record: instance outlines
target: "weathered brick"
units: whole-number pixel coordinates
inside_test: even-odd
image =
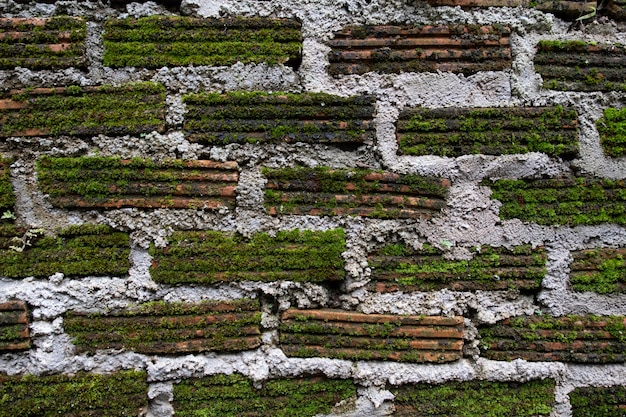
[[[622,386],[613,386],[611,387],[583,387],[574,389],[569,395],[572,408],[572,417],[622,417],[626,416],[626,387]]]
[[[241,351],[255,348],[260,345],[260,325],[261,315],[259,303],[255,300],[240,300],[236,301],[218,301],[195,303],[171,303],[155,302],[105,314],[70,312],[64,317],[64,329],[72,337],[78,351],[94,352],[100,349],[123,349],[146,354],[182,354],[209,351]]]
[[[443,416],[488,417],[510,416],[521,417],[549,417],[554,403],[555,381],[547,378],[546,380],[533,380],[525,383],[484,381],[450,382],[435,385],[423,383],[403,386],[393,389],[395,410],[394,417],[436,417]]]
[[[87,63],[85,53],[86,25],[81,18],[62,16],[50,18],[0,18],[0,69],[13,69],[18,66],[33,69],[54,69],[74,67],[85,68]]]
[[[534,65],[537,72],[542,75],[544,88],[558,90],[585,91],[610,91],[615,90],[622,91],[626,90],[626,75],[622,69],[626,63],[626,49],[623,45],[589,43],[582,41],[549,41],[545,40],[538,43],[538,50],[534,59]]]
[[[238,236],[216,231],[188,232],[176,232],[170,239],[169,245],[163,248],[151,247],[153,259],[151,273],[155,282],[171,284],[190,283],[207,284],[245,280],[266,282],[280,280],[303,282],[317,282],[342,280],[345,276],[344,263],[341,253],[346,249],[344,231],[340,229],[327,231],[279,231],[274,238],[265,233],[256,234],[248,241]]]
[[[12,221],[14,217],[14,211],[15,197],[10,176],[10,167],[11,161],[8,159],[0,156],[0,218],[1,216],[0,223],[7,223]]]
[[[0,303],[0,351],[12,351],[29,349],[31,345],[29,330],[29,315],[26,304],[21,301],[11,301]]]
[[[375,133],[373,118],[375,98],[371,96],[361,96],[345,98],[322,93],[311,93],[299,94],[287,93],[237,92],[224,94],[214,93],[192,94],[182,97],[187,106],[184,127],[191,141],[214,145],[233,143],[300,142],[343,145],[357,145],[374,139]]]
[[[301,310],[291,309],[283,313],[280,328],[280,347],[288,357],[311,357],[316,356],[340,359],[357,360],[388,360],[419,363],[428,362],[444,363],[460,359],[463,342],[463,317],[415,316],[401,316],[381,314],[366,314],[337,310]]]
[[[295,66],[300,62],[302,45],[301,25],[298,21],[290,19],[248,18],[233,18],[205,19],[186,17],[164,16],[152,16],[143,18],[111,19],[105,23],[103,65],[113,67],[135,67],[158,68],[164,66],[210,65],[215,66],[231,65],[237,62],[250,63],[265,62],[269,64],[283,64]]]
[[[560,17],[574,19],[593,11],[596,7],[596,2],[585,0],[581,1],[555,0],[540,0],[536,1],[524,0],[428,0],[429,4],[435,6],[459,6],[463,8],[478,7],[532,7],[542,11],[554,14]]]
[[[438,26],[348,26],[336,33],[333,40],[327,42],[332,49],[329,58],[330,64],[329,71],[331,75],[354,74],[362,74],[371,71],[385,73],[416,72],[434,72],[438,71],[471,74],[481,71],[497,71],[511,68],[511,55],[509,39],[510,29],[499,25],[490,26],[468,25],[464,26],[442,25]]]
[[[138,159],[124,160],[114,157],[95,157],[61,158],[44,157],[38,161],[37,171],[39,184],[42,192],[49,194],[53,206],[64,208],[93,208],[110,209],[126,207],[147,208],[184,208],[211,209],[234,208],[238,173],[238,166],[236,162],[218,162],[207,160],[170,160],[158,163],[148,159]]]
[[[266,381],[261,388],[255,388],[252,380],[239,374],[216,375],[199,379],[188,379],[174,385],[174,400],[173,405],[176,416],[185,417],[201,415],[227,417],[269,417],[310,417],[329,413],[334,405],[349,398],[356,396],[356,387],[351,380],[334,380],[321,377],[309,377],[285,379],[275,379]]]
[[[299,215],[351,215],[381,218],[430,218],[437,215],[446,205],[445,199],[450,185],[450,180],[365,170],[331,169],[325,167],[308,168],[263,169],[263,173],[268,180],[265,191],[265,207],[270,215],[292,214]]]
[[[621,248],[619,249],[597,249],[577,251],[572,253],[573,262],[570,266],[570,285],[574,291],[591,291],[602,294],[626,292],[626,260],[623,259],[626,255],[626,249]]]
[[[46,416],[86,417],[90,416],[109,417],[142,415],[146,411],[148,404],[148,389],[146,373],[137,371],[121,371],[110,374],[79,373],[74,375],[61,375],[39,376],[32,375],[16,376],[0,376],[0,417],[33,416]]]
[[[538,291],[546,271],[546,255],[543,248],[533,249],[529,246],[519,246],[511,249],[483,246],[473,250],[473,258],[469,260],[450,260],[444,258],[444,252],[429,245],[424,245],[421,249],[415,250],[401,244],[389,244],[368,255],[368,262],[372,270],[369,288],[376,292],[413,291],[428,291],[446,288],[457,291],[520,289],[524,291]]]
[[[417,155],[433,155],[453,157],[476,153],[494,155],[536,152],[541,152],[566,159],[576,158],[578,153],[577,114],[574,108],[558,107],[491,108],[478,108],[406,109],[400,114],[396,131],[400,154]]]
[[[489,359],[498,360],[512,360],[520,358],[530,361],[556,361],[586,363],[622,363],[626,361],[626,318],[621,316],[574,316],[560,317],[538,316],[523,316],[504,320],[494,325],[479,327],[481,355]]]
[[[612,157],[619,157],[626,156],[626,108],[608,108],[604,110],[604,116],[596,122],[596,126],[600,135],[600,142],[605,154]]]

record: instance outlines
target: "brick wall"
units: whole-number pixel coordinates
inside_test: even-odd
[[[411,0],[219,1],[192,0],[155,2],[6,0],[0,8],[0,415],[275,416],[626,416],[626,162],[624,158],[626,12],[622,1]]]

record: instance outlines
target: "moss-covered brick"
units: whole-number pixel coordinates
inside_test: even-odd
[[[622,316],[573,316],[555,317],[534,315],[510,318],[491,325],[479,326],[481,356],[494,360],[504,360],[508,361],[520,358],[530,361],[555,361],[585,363],[622,363],[626,361],[626,318]]]
[[[534,59],[535,70],[543,77],[543,87],[547,89],[569,91],[626,91],[626,73],[622,70],[626,62],[626,49],[623,45],[609,44],[598,44],[594,42],[574,41],[557,41],[541,40],[538,45],[538,50]]]
[[[198,303],[176,303],[152,302],[104,314],[91,314],[79,312],[68,312],[64,318],[64,329],[73,338],[73,342],[79,352],[94,352],[100,349],[122,349],[147,354],[182,354],[209,351],[241,351],[255,348],[260,345],[260,326],[261,314],[259,301],[243,299],[234,301],[205,301]]]
[[[0,156],[0,223],[8,223],[13,221],[14,217],[14,211],[15,197],[10,177],[10,167],[11,161],[7,158]]]
[[[61,135],[92,136],[100,134],[115,135],[140,134],[155,131],[165,131],[165,90],[162,85],[146,82],[123,85],[119,87],[108,86],[90,87],[82,87],[76,86],[14,90],[0,97],[0,137]]]
[[[268,181],[265,190],[265,207],[270,215],[292,214],[299,215],[352,215],[379,218],[430,218],[438,214],[447,205],[445,200],[450,183],[447,179],[398,174],[386,172],[357,169],[331,169],[327,167],[318,167],[312,168],[296,167],[292,168],[274,169],[264,168],[262,172]]]
[[[619,157],[626,156],[626,108],[608,108],[604,110],[604,117],[598,120],[596,124],[600,137],[600,142],[605,154],[612,157]]]
[[[490,186],[493,191],[491,198],[501,201],[500,214],[501,219],[515,219],[545,225],[591,225],[606,223],[626,224],[626,191],[623,180],[612,180],[587,177],[562,177],[550,179],[535,179],[485,181],[481,184]]]
[[[572,408],[572,417],[626,417],[626,387],[622,386],[613,386],[611,387],[583,387],[574,389],[569,395]]]
[[[555,383],[553,379],[533,380],[524,383],[512,382],[479,381],[451,382],[436,385],[423,383],[411,385],[405,385],[391,390],[395,397],[395,410],[394,417],[429,417],[452,416],[475,417],[500,417],[504,416],[527,417],[549,417],[554,404],[554,395]]]
[[[575,109],[558,107],[480,108],[405,109],[400,115],[396,131],[399,148],[399,153],[410,155],[432,155],[455,157],[470,154],[483,154],[496,155],[535,152],[540,152],[570,160],[578,155],[577,114]]]
[[[31,345],[29,330],[29,315],[26,303],[19,301],[11,301],[0,303],[0,351],[13,351],[29,349]]]
[[[43,236],[43,230],[30,230],[6,225],[0,234],[0,276],[12,278],[37,277],[47,277],[58,272],[71,277],[82,277],[90,275],[122,275],[127,274],[130,267],[129,255],[130,251],[129,237],[127,233],[118,232],[105,225],[86,225],[71,227],[60,231],[56,237]]]
[[[280,347],[288,357],[322,357],[351,360],[385,360],[420,363],[443,363],[458,360],[462,355],[464,321],[462,317],[418,316],[403,316],[380,314],[366,314],[337,310],[301,310],[291,309],[283,313],[280,324],[279,339]]]
[[[138,371],[119,371],[111,374],[80,373],[72,375],[37,376],[33,375],[15,376],[0,376],[0,417],[54,417],[58,416],[75,417],[125,417],[143,415],[148,405],[148,386],[146,373]]]
[[[327,42],[332,49],[329,56],[329,73],[334,76],[348,74],[363,74],[369,72],[391,73],[412,72],[447,72],[471,74],[481,71],[500,71],[511,67],[511,55],[509,39],[510,29],[501,25],[486,26],[474,25],[404,26],[390,26],[348,26],[335,33],[334,39]]]
[[[575,291],[589,291],[604,294],[626,292],[626,249],[592,249],[588,250],[576,251],[572,253],[573,261],[570,266],[570,274],[569,278],[571,287]]]
[[[85,68],[87,64],[85,53],[86,23],[82,18],[63,16],[48,18],[0,18],[0,69],[13,69],[17,67],[23,67],[37,70],[42,69],[54,69],[76,67]]]
[[[268,417],[310,417],[329,413],[334,405],[349,398],[356,396],[356,387],[351,380],[334,380],[321,377],[309,377],[289,379],[275,379],[266,381],[261,388],[255,388],[252,380],[239,374],[211,376],[199,379],[188,379],[174,385],[174,399],[173,406],[177,417],[201,416],[206,417]]]
[[[164,66],[174,66],[203,65],[218,66],[231,65],[237,62],[297,65],[301,58],[302,41],[301,24],[294,19],[238,18],[205,19],[186,17],[162,16],[151,16],[142,18],[110,19],[105,24],[103,61],[105,66],[116,67],[135,67],[158,68]]]
[[[605,6],[607,14],[613,18],[613,19],[622,21],[626,20],[626,0],[609,0]]]
[[[546,271],[546,255],[543,248],[532,249],[529,245],[515,247],[510,250],[502,247],[481,246],[472,249],[473,258],[469,260],[450,260],[444,258],[444,252],[426,244],[420,249],[416,250],[402,244],[388,244],[369,254],[368,262],[372,272],[369,288],[376,292],[411,291],[428,291],[446,288],[457,291],[518,289],[525,291],[538,291]]]
[[[238,180],[238,166],[236,162],[217,162],[209,160],[168,160],[161,162],[138,158],[123,160],[117,157],[42,157],[37,164],[38,183],[42,192],[48,194],[54,206],[64,208],[94,208],[109,209],[125,207],[148,208],[163,208],[234,209],[236,188]]]
[[[187,283],[210,284],[221,282],[249,280],[254,281],[267,281],[284,280],[302,282],[318,282],[342,280],[345,276],[344,261],[341,255],[346,248],[344,230],[339,229],[327,231],[280,231],[273,237],[265,233],[256,234],[249,240],[226,233],[214,231],[190,232],[177,232],[173,234],[168,245],[164,248],[151,247],[153,259],[151,271],[152,278],[157,282],[171,284]]]
[[[345,145],[357,145],[374,138],[375,134],[373,123],[374,103],[376,99],[372,96],[360,96],[344,98],[323,93],[307,93],[303,94],[250,92],[234,92],[225,94],[215,93],[190,94],[183,97],[183,101],[187,106],[184,127],[191,141],[214,145],[234,143],[300,142]]]

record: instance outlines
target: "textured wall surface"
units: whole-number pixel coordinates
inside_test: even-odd
[[[190,0],[153,2],[0,0],[0,416],[337,416],[626,416],[626,134],[625,9],[623,1],[431,0]]]

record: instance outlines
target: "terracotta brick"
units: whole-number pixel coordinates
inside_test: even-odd
[[[345,98],[322,93],[307,93],[303,94],[285,93],[237,92],[224,94],[214,93],[191,94],[182,97],[187,106],[184,127],[191,141],[214,145],[233,143],[301,142],[340,145],[358,145],[374,139],[375,133],[373,118],[375,100],[374,96],[360,96]]]
[[[532,7],[547,13],[551,13],[560,17],[574,19],[593,11],[596,7],[596,1],[590,1],[544,0],[533,1],[525,0],[428,0],[428,3],[433,6],[460,6],[461,8],[484,7]]]
[[[470,74],[482,71],[497,71],[511,68],[511,57],[509,40],[510,30],[504,27],[471,25],[463,26],[449,26],[348,26],[336,33],[333,40],[327,42],[332,49],[329,58],[330,64],[329,71],[331,75],[362,74],[371,71],[385,73],[416,72],[434,72],[438,71]]]
[[[11,301],[0,303],[0,351],[12,351],[29,349],[31,345],[29,330],[29,315],[26,304],[21,301]]]
[[[479,327],[481,356],[495,360],[511,360],[520,358],[530,361],[555,361],[585,363],[622,363],[626,361],[626,318],[619,316],[574,316],[560,317],[538,316],[526,316],[504,320],[494,325]]]
[[[284,64],[297,67],[301,58],[302,41],[301,24],[294,19],[238,18],[203,19],[198,18],[167,16],[152,16],[143,18],[111,19],[105,23],[103,61],[105,66],[116,67],[134,67],[157,68],[168,66],[208,65],[213,66],[231,65],[237,62],[250,63],[265,62],[269,64]]]
[[[400,115],[397,125],[396,133],[399,146],[398,153],[412,155],[433,155],[453,157],[476,153],[494,155],[534,152],[540,152],[570,160],[578,156],[577,111],[572,108],[559,107],[477,108],[405,109]]]
[[[87,64],[85,53],[86,23],[80,18],[72,17],[54,17],[52,18],[0,18],[0,41],[2,45],[0,49],[0,69],[13,69],[17,67],[23,67],[37,70],[42,69],[55,69],[75,67],[86,68]]]
[[[609,387],[583,387],[577,388],[569,393],[570,402],[572,407],[572,415],[576,417],[622,417],[626,416],[626,387],[622,386],[613,386]]]
[[[209,160],[171,160],[157,163],[147,159],[122,160],[114,157],[53,158],[45,157],[38,161],[38,181],[42,191],[49,194],[53,206],[64,208],[93,208],[110,209],[126,207],[146,208],[180,208],[211,209],[234,208],[238,178],[238,166],[236,162],[217,162]]]
[[[260,345],[260,326],[261,314],[258,300],[240,300],[229,302],[173,303],[149,303],[107,314],[92,314],[77,312],[68,312],[64,318],[64,329],[72,337],[78,351],[94,352],[101,349],[122,349],[147,354],[180,354],[209,351],[241,351],[255,348]]]
[[[626,255],[626,249],[621,248],[619,249],[597,249],[577,251],[572,253],[573,262],[570,265],[570,285],[574,291],[590,291],[603,294],[614,293],[621,293],[626,292],[626,262],[624,259]]]
[[[387,360],[409,362],[433,362],[440,363],[454,361],[461,358],[463,339],[463,317],[418,316],[406,316],[367,314],[337,310],[299,310],[291,309],[283,313],[280,326],[280,347],[288,357],[309,357],[316,356],[340,359],[357,360]]]
[[[297,215],[348,215],[383,218],[430,218],[437,215],[446,205],[447,190],[450,185],[450,180],[390,173],[383,173],[366,170],[335,170],[325,167],[311,168],[264,169],[263,173],[268,180],[265,191],[265,207],[270,215],[292,214]]]
[[[533,249],[529,246],[520,246],[509,249],[484,246],[473,251],[473,260],[453,260],[445,259],[444,252],[426,244],[422,249],[416,250],[401,244],[389,244],[368,255],[368,263],[372,270],[371,280],[369,284],[370,290],[378,292],[411,291],[431,291],[445,288],[456,291],[493,290],[501,290],[516,289],[524,291],[538,291],[541,287],[541,282],[546,272],[546,254],[542,247]]]

